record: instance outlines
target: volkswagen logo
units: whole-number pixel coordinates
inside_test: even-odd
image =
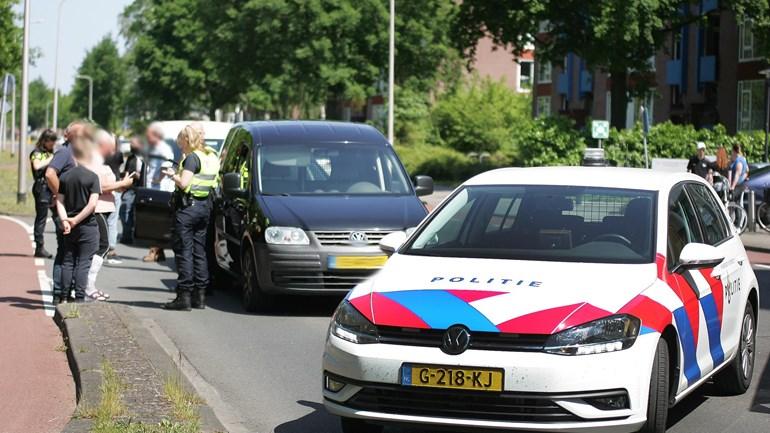
[[[368,237],[365,232],[358,231],[354,231],[350,233],[349,238],[350,242],[354,244],[363,244],[368,243]]]
[[[452,355],[457,355],[462,353],[467,350],[470,344],[471,338],[470,332],[465,326],[459,325],[453,325],[447,329],[442,338],[441,350],[445,353]]]

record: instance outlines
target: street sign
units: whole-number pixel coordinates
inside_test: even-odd
[[[8,112],[12,110],[11,104],[5,101],[2,101],[0,104],[0,113],[3,114],[7,113]]]
[[[602,120],[594,120],[591,125],[592,129],[592,138],[601,140],[609,138],[609,122]]]

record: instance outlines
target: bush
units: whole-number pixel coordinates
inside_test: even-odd
[[[584,133],[575,129],[573,120],[563,117],[535,118],[524,127],[516,129],[513,136],[517,152],[514,158],[516,165],[527,166],[576,165],[580,163],[586,144]]]
[[[479,173],[492,169],[512,165],[509,157],[502,153],[493,154],[482,162],[477,158],[472,158],[465,154],[446,147],[426,145],[404,146],[396,145],[395,150],[410,175],[428,175],[439,181],[454,183],[463,181]]]
[[[490,80],[473,78],[465,86],[458,86],[455,91],[440,96],[432,112],[432,118],[441,142],[454,150],[465,153],[470,152],[488,152],[492,153],[503,150],[509,153],[514,151],[513,135],[515,131],[528,123],[531,116],[530,96],[517,93],[507,87],[504,83]]]

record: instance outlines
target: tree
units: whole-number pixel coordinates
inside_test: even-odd
[[[115,42],[110,35],[106,35],[95,47],[88,51],[78,70],[78,74],[93,77],[93,121],[106,128],[116,129],[119,125],[123,112],[124,89],[126,84],[126,69],[124,61],[120,56]],[[84,118],[88,116],[89,85],[88,81],[83,79],[77,79],[72,92],[72,106],[76,115]]]
[[[17,14],[13,11],[13,7],[17,2],[17,0],[0,0],[0,79],[8,72],[15,73],[20,69],[21,61],[22,30],[16,25]]]
[[[661,49],[671,32],[681,29],[683,25],[704,20],[698,0],[611,0],[595,1],[573,0],[464,0],[461,5],[457,23],[460,46],[472,59],[475,45],[480,37],[489,34],[497,44],[508,46],[519,54],[531,43],[535,44],[538,57],[543,61],[560,62],[570,51],[584,59],[588,66],[609,72],[611,79],[611,118],[613,126],[620,128],[624,126],[628,87],[628,75],[632,72],[642,77],[651,72],[648,60]],[[768,0],[721,0],[718,6],[742,16],[754,17],[761,22],[768,22]],[[540,23],[546,23],[547,34],[539,33]]]

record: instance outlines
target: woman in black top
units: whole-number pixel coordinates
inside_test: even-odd
[[[35,208],[36,214],[34,224],[34,238],[36,245],[34,256],[42,258],[51,258],[52,254],[45,250],[44,245],[44,231],[51,202],[52,196],[47,184],[45,177],[46,170],[53,157],[53,150],[57,137],[56,133],[50,129],[46,129],[41,134],[34,149],[29,156],[34,182],[32,191],[35,202]]]

